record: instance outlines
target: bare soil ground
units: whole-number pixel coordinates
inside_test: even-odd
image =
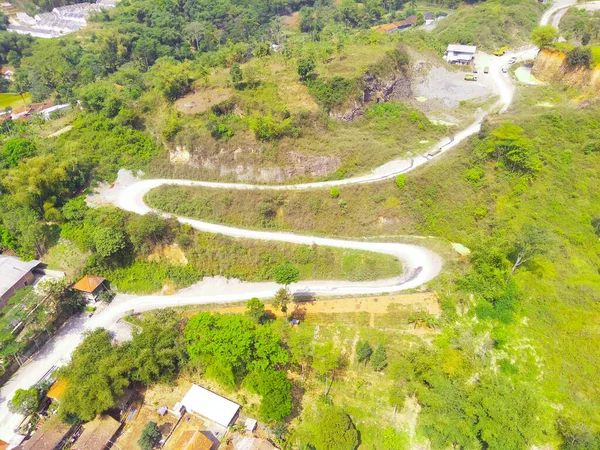
[[[169,434],[177,421],[176,417],[168,413],[164,416],[160,416],[157,412],[158,407],[147,404],[139,405],[138,403],[136,411],[131,421],[127,422],[122,432],[116,440],[114,448],[129,449],[134,449],[139,448],[137,442],[140,438],[144,427],[150,421],[156,422],[163,436],[165,436]]]
[[[212,106],[221,102],[229,98],[234,94],[232,88],[220,87],[203,88],[199,87],[191,93],[177,100],[175,103],[176,108],[182,113],[192,115],[207,112]]]
[[[437,295],[433,292],[428,292],[424,293],[415,293],[386,296],[372,296],[352,298],[344,298],[306,302],[299,303],[301,307],[306,309],[306,315],[323,314],[358,313],[360,312],[374,314],[385,314],[392,312],[400,307],[408,306],[416,310],[425,311],[433,315],[439,315],[441,311]],[[212,309],[214,312],[240,314],[246,310],[246,305],[242,306],[232,306]],[[280,311],[276,311],[267,305],[267,309],[270,309],[273,314],[279,317],[285,315]],[[186,311],[185,315],[189,317],[195,314],[195,311]]]

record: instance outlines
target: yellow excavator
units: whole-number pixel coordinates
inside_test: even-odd
[[[508,46],[504,46],[502,47],[501,47],[497,50],[492,53],[496,56],[503,56],[509,48]]]

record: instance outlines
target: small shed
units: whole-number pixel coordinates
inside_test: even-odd
[[[82,293],[85,298],[89,301],[95,301],[102,290],[105,289],[104,283],[105,279],[101,277],[97,276],[90,275],[86,275],[71,287]]]
[[[257,425],[257,421],[253,419],[249,418],[248,417],[245,421],[245,428],[246,432],[250,432],[251,433],[256,429]]]
[[[209,390],[194,384],[179,403],[174,406],[174,412],[181,414],[185,411],[197,414],[217,424],[227,428],[236,420],[241,407],[240,405],[217,394]]]
[[[426,12],[423,16],[425,23],[425,25],[429,25],[433,24],[435,20],[435,16],[433,12]]]
[[[104,450],[108,443],[112,441],[120,427],[121,423],[117,421],[108,415],[103,415],[90,422],[83,425],[84,430],[72,447],[73,450]]]

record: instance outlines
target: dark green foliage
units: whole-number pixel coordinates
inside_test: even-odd
[[[131,359],[127,357],[125,347],[113,347],[112,338],[108,332],[101,328],[89,333],[84,340],[73,353],[71,363],[59,370],[59,377],[67,379],[67,388],[60,404],[59,412],[62,418],[66,418],[70,413],[85,421],[91,421],[98,415],[114,405],[129,383],[129,375],[132,365]]]
[[[380,343],[375,350],[371,356],[370,361],[372,366],[375,371],[380,371],[384,369],[387,365],[387,354],[384,345]]]
[[[265,370],[269,368],[277,368],[289,362],[289,355],[280,345],[279,338],[268,325],[258,325],[251,319],[240,316],[200,313],[191,318],[185,328],[185,337],[188,343],[188,352],[191,362],[205,371],[206,375],[212,377],[222,384],[229,387],[236,387],[252,370]]]
[[[116,253],[125,248],[126,244],[124,233],[118,230],[104,227],[100,227],[95,230],[93,240],[94,238],[94,245],[97,253],[102,257],[107,258],[112,256]]]
[[[15,167],[23,159],[36,155],[36,147],[34,142],[28,139],[18,138],[12,138],[14,139],[9,139],[5,142],[1,151],[0,152],[0,166],[3,162],[8,167]]]
[[[246,317],[250,318],[256,323],[261,323],[265,316],[265,305],[258,298],[254,297],[247,302],[247,309],[245,313]]]
[[[268,421],[281,422],[292,413],[292,399],[291,395],[292,383],[287,378],[286,372],[282,370],[267,369],[253,372],[248,376],[247,384],[253,391],[262,396],[259,412],[263,420]]]
[[[300,58],[297,63],[297,71],[299,75],[302,80],[306,80],[308,76],[315,70],[316,66],[315,59],[311,56],[308,57]]]
[[[168,231],[167,222],[155,213],[152,212],[144,215],[132,217],[127,224],[126,229],[128,236],[136,251],[143,254],[152,249],[155,245],[164,240]]]
[[[152,450],[155,445],[157,444],[161,437],[161,434],[157,424],[151,421],[147,423],[144,427],[140,438],[137,442],[141,450]]]
[[[139,381],[148,386],[157,382],[173,382],[186,361],[185,340],[178,327],[180,319],[176,313],[168,310],[160,310],[144,320],[141,332],[134,331],[134,337],[127,351],[132,359],[132,367],[131,380]]]
[[[356,93],[356,85],[352,81],[340,76],[336,76],[331,79],[325,81],[320,78],[308,79],[307,85],[311,94],[326,110],[329,110],[336,106],[342,105],[345,101],[349,99],[351,95]]]
[[[286,262],[273,267],[272,272],[276,283],[281,284],[286,286],[291,284],[297,282],[299,278],[299,270],[295,265],[290,262]]]
[[[373,349],[368,342],[363,340],[359,340],[356,345],[355,349],[357,362],[367,364],[373,353]]]
[[[39,393],[37,387],[32,387],[27,390],[21,389],[17,389],[11,401],[8,405],[10,411],[27,416],[37,411],[39,404]]]
[[[569,65],[574,67],[577,66],[581,66],[587,68],[589,68],[593,60],[593,57],[590,49],[582,47],[577,47],[567,52],[566,60]]]
[[[287,287],[284,287],[277,290],[273,300],[273,306],[279,309],[284,313],[287,313],[289,303],[294,299],[292,295]]]
[[[327,407],[319,410],[319,419],[313,444],[316,450],[328,450],[332,449],[343,450],[354,450],[359,444],[358,433],[349,416],[340,407]]]
[[[230,70],[230,77],[233,84],[235,86],[239,85],[242,82],[243,78],[243,73],[241,68],[239,64],[237,62],[232,65],[232,66]]]

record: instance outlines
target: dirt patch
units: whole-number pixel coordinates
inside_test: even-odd
[[[155,248],[153,252],[148,255],[147,258],[148,262],[157,261],[164,261],[168,262],[173,265],[177,265],[184,266],[188,264],[188,261],[184,253],[181,249],[176,243],[171,245],[167,245],[160,247]]]
[[[175,103],[177,110],[184,114],[198,114],[206,112],[214,105],[219,103],[229,98],[233,95],[233,91],[231,88],[219,87],[218,88],[198,89],[191,93],[177,100]]]
[[[294,13],[288,16],[283,16],[282,18],[282,22],[283,26],[293,31],[298,31],[300,23],[301,17],[299,12],[294,12]]]
[[[299,303],[304,310],[307,317],[311,315],[322,314],[365,313],[380,315],[384,315],[402,308],[409,308],[415,311],[424,311],[435,316],[439,316],[441,312],[438,296],[433,292],[427,292],[425,293],[417,293],[403,294],[388,296],[375,296],[352,298],[344,298],[329,300],[320,300],[316,301]],[[246,306],[231,306],[233,307],[217,308],[212,311],[224,314],[227,313],[240,314],[246,311]],[[282,317],[281,311],[275,310],[267,305],[267,309],[271,311],[275,316]],[[184,315],[191,318],[196,312],[194,311],[186,311]]]
[[[115,448],[130,449],[140,448],[137,443],[141,436],[142,431],[146,424],[151,421],[157,423],[163,437],[168,435],[175,425],[177,421],[176,417],[168,413],[164,416],[160,416],[157,411],[158,407],[146,404],[142,405],[133,405],[136,409],[133,413],[131,420],[127,422],[121,433],[115,442]]]

